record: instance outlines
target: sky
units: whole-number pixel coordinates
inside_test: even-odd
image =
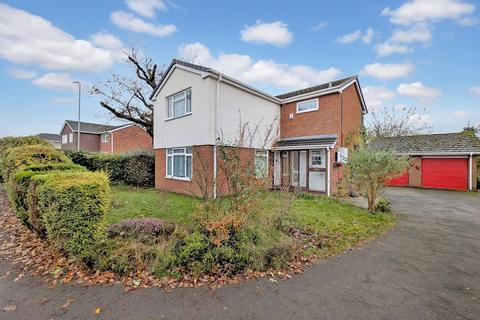
[[[99,97],[89,95],[88,87],[108,79],[112,73],[127,74],[132,71],[125,66],[123,51],[133,46],[140,48],[160,66],[167,66],[174,57],[211,67],[274,95],[357,74],[370,111],[380,111],[384,108],[416,107],[418,113],[411,117],[412,122],[428,124],[433,132],[452,132],[462,130],[467,124],[480,125],[480,2],[468,0],[338,1],[224,1],[167,0],[69,1],[54,0],[31,1],[0,1],[0,136],[35,134],[42,132],[59,133],[65,119],[76,119],[78,90],[73,81],[82,82],[82,121],[113,124],[118,123],[99,104]]]

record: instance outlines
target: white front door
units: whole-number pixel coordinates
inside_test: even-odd
[[[325,180],[326,174],[325,170],[326,166],[326,149],[316,149],[310,150],[309,163],[309,189],[316,191],[325,192],[325,186],[326,188]]]
[[[307,184],[307,151],[300,151],[299,161],[300,159],[299,166],[299,179],[300,187],[305,188],[306,188]]]
[[[295,187],[299,187],[299,152],[297,151],[291,151],[290,154],[290,160],[291,167],[290,165],[291,173],[291,185]]]

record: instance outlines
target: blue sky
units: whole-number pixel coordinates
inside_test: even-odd
[[[76,118],[76,92],[70,81],[81,80],[85,87],[108,78],[112,72],[123,73],[128,72],[121,60],[121,51],[133,45],[140,46],[160,65],[168,64],[174,56],[213,67],[272,94],[276,94],[358,73],[370,109],[393,108],[404,105],[416,106],[420,113],[411,121],[428,123],[435,132],[459,131],[468,123],[480,126],[480,62],[480,3],[469,0],[456,0],[362,1],[323,2],[317,1],[252,1],[136,0],[114,1],[17,1],[0,1],[0,81],[2,97],[0,105],[0,136],[32,134],[43,132],[59,132],[64,120]],[[115,122],[98,104],[98,99],[83,91],[82,120],[103,123]]]

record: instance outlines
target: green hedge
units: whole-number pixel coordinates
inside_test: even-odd
[[[3,177],[5,181],[8,181],[9,177],[15,173],[31,165],[55,164],[62,163],[71,164],[72,162],[62,151],[54,149],[52,146],[38,145],[27,145],[24,146],[7,149],[6,156],[2,161],[3,167]]]
[[[109,208],[110,200],[109,180],[106,174],[102,172],[83,172],[53,171],[53,172],[32,177],[29,192],[29,200],[30,210],[41,213],[39,217],[40,224],[44,226],[47,238],[55,247],[72,257],[91,265],[95,263],[97,254],[96,247],[106,236],[105,227],[103,220],[105,214]]]
[[[107,172],[111,181],[117,183],[138,187],[150,187],[154,186],[154,181],[155,161],[154,154],[150,152],[144,152],[120,154],[116,155],[78,151],[67,151],[66,154],[74,163],[85,167],[91,171],[95,171],[102,170]]]
[[[28,145],[42,145],[46,146],[50,145],[50,144],[36,136],[26,136],[24,137],[8,137],[0,138],[0,181],[3,181],[3,172],[4,168],[3,161],[7,156],[10,149],[17,147]]]
[[[12,206],[18,218],[29,225],[33,226],[32,222],[34,219],[28,217],[28,191],[31,179],[34,176],[56,170],[61,171],[81,171],[86,172],[87,170],[83,167],[78,165],[65,163],[60,163],[58,164],[34,165],[28,166],[23,170],[18,172],[11,176],[7,185],[7,192]]]

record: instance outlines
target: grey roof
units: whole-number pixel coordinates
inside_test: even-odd
[[[126,125],[115,126],[99,124],[84,122],[80,122],[80,131],[83,132],[94,133],[98,134],[111,130],[121,127],[125,126]],[[78,122],[73,120],[66,120],[66,123],[75,131],[79,130],[78,129]]]
[[[377,150],[392,150],[399,153],[410,155],[436,153],[460,153],[464,154],[473,153],[480,153],[480,141],[479,139],[464,133],[452,133],[430,134],[395,137],[381,138],[372,141],[369,145],[370,148]]]
[[[39,138],[47,141],[56,141],[60,142],[61,140],[61,135],[57,134],[45,133],[41,133],[37,135]]]
[[[287,147],[289,148],[306,146],[311,145],[309,146],[318,145],[331,145],[335,143],[337,139],[337,134],[324,134],[322,135],[318,135],[306,136],[286,138],[281,139],[276,145],[276,148],[283,148]]]
[[[352,80],[358,79],[357,78],[357,76],[351,76],[349,77],[325,83],[307,88],[290,92],[275,96],[280,99],[285,99],[313,92],[330,88],[339,87],[343,85]]]

